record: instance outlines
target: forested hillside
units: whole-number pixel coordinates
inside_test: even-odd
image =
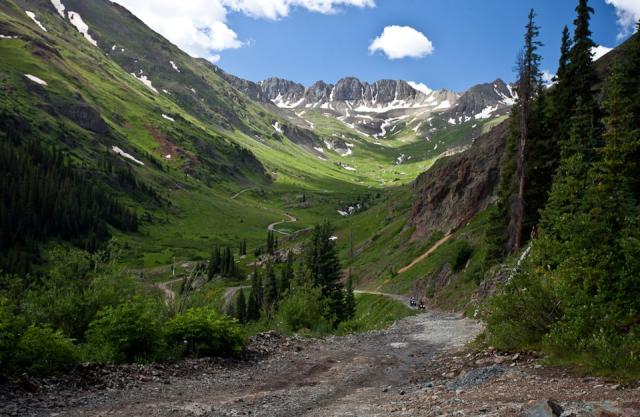
[[[639,346],[640,254],[640,188],[640,77],[640,37],[636,34],[607,60],[607,71],[597,71],[592,59],[593,43],[589,26],[592,10],[586,0],[580,0],[572,34],[565,27],[558,73],[552,86],[545,89],[541,81],[535,13],[530,15],[522,58],[519,62],[519,99],[510,118],[511,131],[503,161],[499,198],[486,241],[491,250],[489,261],[500,261],[513,254],[525,260],[516,268],[502,294],[490,302],[487,319],[489,342],[504,349],[543,348],[556,358],[574,361],[588,369],[612,369],[621,373],[636,373],[640,367],[637,351]]]

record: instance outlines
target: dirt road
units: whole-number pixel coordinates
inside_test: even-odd
[[[279,225],[287,223],[292,223],[297,222],[297,219],[287,213],[283,213],[287,218],[287,220],[284,220],[277,222],[271,224],[267,226],[268,231],[274,231],[281,234],[285,235],[289,235],[289,233],[278,230],[275,228]]]
[[[25,415],[89,416],[104,415],[143,416],[225,416],[250,414],[256,416],[277,416],[378,415],[375,402],[390,385],[394,392],[419,380],[420,372],[429,365],[435,353],[443,349],[459,348],[481,331],[478,322],[443,313],[427,312],[403,320],[383,331],[324,339],[294,339],[265,359],[254,362],[242,362],[209,369],[201,364],[185,373],[181,370],[173,376],[165,374],[124,388],[70,393],[43,393],[44,399],[33,398],[20,406]],[[59,397],[55,407],[49,407],[46,398]]]
[[[604,378],[574,376],[562,369],[547,368],[528,355],[500,354],[491,351],[468,353],[460,349],[482,329],[480,323],[453,315],[428,311],[405,319],[383,331],[323,339],[286,338],[270,333],[257,336],[250,344],[250,351],[260,353],[243,360],[202,359],[170,364],[107,366],[94,365],[81,367],[71,378],[31,382],[0,383],[0,416],[204,416],[208,417],[229,416],[382,416],[523,416],[525,411],[537,406],[545,407],[549,398],[568,415],[579,417],[614,416],[640,416],[640,391],[638,384],[620,385]],[[32,388],[37,387],[34,393],[23,390]]]

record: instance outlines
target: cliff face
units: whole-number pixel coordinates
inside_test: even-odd
[[[505,144],[507,132],[507,124],[503,123],[486,134],[479,137],[469,149],[461,153],[439,161],[433,168],[419,176],[414,183],[416,195],[409,221],[409,225],[416,226],[412,239],[426,239],[435,231],[446,233],[452,232],[465,225],[475,215],[490,205],[493,200],[499,182],[500,160]]]

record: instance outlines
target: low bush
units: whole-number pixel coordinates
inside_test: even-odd
[[[221,314],[209,307],[191,308],[174,318],[167,323],[166,338],[169,347],[180,354],[186,356],[202,357],[207,356],[222,356],[239,354],[243,350],[245,343],[239,324],[234,320]]]
[[[503,292],[491,299],[488,304],[487,329],[488,343],[500,349],[508,350],[540,347],[545,336],[561,316],[560,303],[555,295],[551,285],[542,274],[535,274],[530,271],[526,271],[515,275],[505,287]]]
[[[67,338],[59,331],[55,331],[48,327],[29,326],[19,339],[10,362],[11,369],[15,372],[25,372],[31,375],[44,376],[66,371],[70,370],[79,361],[79,355],[78,350],[71,340]]]
[[[155,299],[137,296],[126,302],[115,307],[109,306],[98,312],[97,317],[89,326],[87,333],[88,347],[90,357],[98,361],[118,363],[140,361],[146,361],[156,359],[163,353],[163,333],[162,328],[165,316],[166,309],[162,302]]]
[[[305,331],[316,333],[325,333],[331,331],[332,327],[331,322],[326,318],[329,307],[327,301],[323,298],[320,288],[307,283],[293,288],[281,303],[276,316],[276,321],[284,325],[287,330],[295,332]]]

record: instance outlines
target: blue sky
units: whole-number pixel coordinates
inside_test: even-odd
[[[257,19],[236,13],[229,16],[229,23],[242,39],[251,40],[248,46],[222,52],[219,65],[228,72],[255,81],[271,76],[279,76],[308,85],[320,79],[331,83],[349,74],[371,82],[383,78],[411,80],[425,83],[432,88],[445,88],[461,91],[477,83],[491,81],[498,77],[508,80],[514,79],[513,69],[516,54],[522,44],[522,37],[528,11],[533,6],[537,10],[543,44],[544,68],[554,72],[557,65],[560,37],[563,26],[572,22],[574,15],[574,0],[541,0],[533,1],[511,0],[377,0],[375,8],[343,8],[339,14],[325,15],[297,9],[287,17],[277,21]],[[383,53],[370,54],[368,47],[387,25],[411,26],[424,34],[432,41],[435,51],[423,58],[388,59]],[[615,9],[600,0],[592,3],[596,12],[593,19],[594,41],[605,46],[615,46],[618,42]]]
[[[144,21],[192,54],[207,57],[232,74],[255,81],[274,76],[290,79],[308,86],[319,79],[332,83],[345,76],[354,76],[367,81],[389,78],[422,82],[431,87],[462,91],[477,83],[487,82],[499,77],[507,81],[514,80],[513,68],[517,51],[521,46],[528,10],[533,7],[537,13],[542,36],[544,61],[543,68],[554,72],[557,64],[561,31],[565,24],[572,28],[576,0],[184,0],[176,6],[174,0],[157,0],[152,9],[142,0],[116,0],[128,7]],[[597,44],[613,47],[620,43],[623,29],[640,16],[640,0],[590,0],[596,12],[592,21],[593,38]],[[425,36],[432,45],[423,44],[422,56],[434,49],[430,54],[417,58],[391,59],[381,51],[370,53],[370,45],[389,26],[409,27]],[[207,37],[190,36],[188,30],[175,31],[176,24],[187,26],[190,19],[191,27],[206,28]],[[394,46],[396,38],[391,37],[387,45]]]

